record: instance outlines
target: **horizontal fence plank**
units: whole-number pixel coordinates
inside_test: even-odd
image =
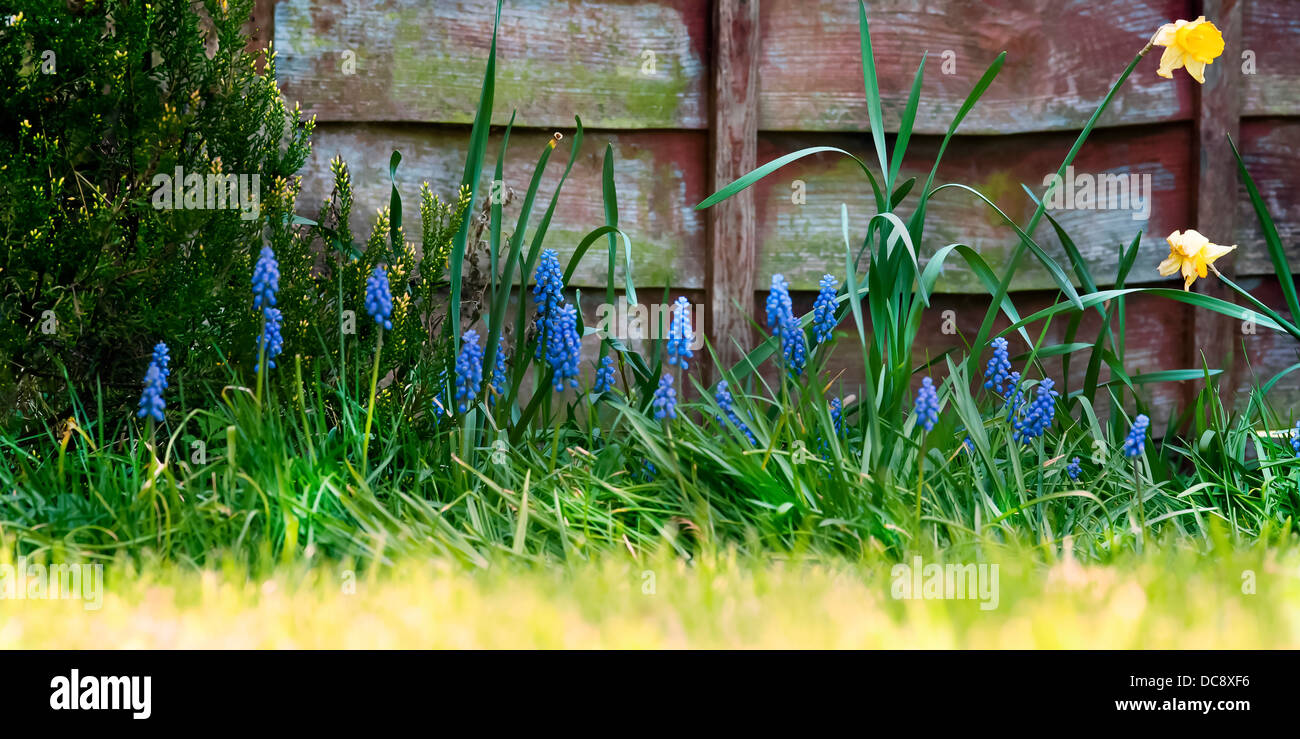
[[[518,111],[517,125],[537,127],[569,126],[576,113],[592,128],[705,128],[708,3],[691,0],[656,0],[634,3],[611,0],[508,0],[503,7],[498,45],[494,123],[505,124],[513,109]],[[386,0],[281,0],[276,8],[274,30],[279,78],[287,99],[300,101],[305,112],[323,121],[389,122],[396,121],[470,123],[477,107],[491,39],[495,3],[490,0]]]
[[[1287,115],[1300,117],[1300,68],[1296,65],[1300,57],[1300,15],[1295,0],[1242,0],[1244,5],[1243,28],[1243,41],[1240,49],[1227,48],[1223,63],[1239,68],[1243,90],[1242,113],[1249,116]]]
[[[1300,186],[1300,119],[1252,119],[1241,122],[1241,140],[1239,147],[1244,161],[1266,204],[1288,254],[1289,264],[1294,272],[1300,269]],[[1237,174],[1238,187],[1237,194],[1236,242],[1239,246],[1236,266],[1238,274],[1272,274],[1274,269],[1267,252],[1262,231],[1244,185]],[[1227,147],[1227,141],[1210,144]]]
[[[1049,210],[1078,246],[1099,284],[1113,283],[1120,244],[1127,246],[1142,228],[1143,244],[1131,280],[1159,280],[1154,267],[1169,253],[1163,238],[1173,230],[1192,227],[1191,210],[1195,184],[1191,176],[1192,135],[1189,123],[1096,131],[1077,159],[1075,181],[1101,186],[1101,175],[1135,174],[1150,185],[1149,219],[1135,218],[1144,212],[1114,198],[1107,208]],[[768,285],[771,273],[782,272],[796,289],[815,289],[824,271],[842,276],[844,260],[840,207],[848,203],[851,237],[859,247],[869,218],[876,210],[868,181],[852,161],[834,154],[816,154],[788,166],[758,184],[759,285]],[[1054,173],[1075,137],[1065,132],[996,137],[958,137],[947,148],[935,185],[953,181],[969,185],[997,204],[1007,215],[1023,227],[1034,207],[1021,188],[1023,182],[1041,195],[1045,176]],[[948,190],[936,194],[930,205],[921,253],[924,258],[950,242],[968,244],[1000,274],[1017,243],[1014,231],[988,206],[964,191]],[[842,134],[764,134],[760,136],[759,161],[763,162],[811,145],[839,146],[870,162],[867,140]],[[916,187],[899,209],[905,219],[910,213],[941,142],[936,136],[912,139],[901,177],[918,177]],[[985,292],[983,285],[960,257],[950,256],[936,290],[943,292]],[[1013,290],[1048,289],[1054,284],[1032,257],[1018,268]],[[1069,264],[1049,224],[1043,221],[1035,239],[1062,264]],[[799,183],[803,184],[805,203],[794,203]]]
[[[922,54],[929,53],[914,131],[933,134],[944,133],[971,89],[1000,51],[1009,53],[1004,68],[963,123],[960,132],[989,134],[1081,128],[1127,63],[1165,22],[1194,15],[1187,0],[960,0],[920,3],[910,0],[876,0],[867,4],[887,130],[895,132]],[[857,3],[843,0],[763,0],[760,54],[760,128],[766,130],[865,131],[869,127],[863,89]],[[1113,101],[1098,125],[1107,126],[1189,120],[1194,117],[1194,82],[1180,72],[1172,82],[1156,76],[1160,48],[1146,57]],[[1274,66],[1291,63],[1273,59]]]
[[[635,280],[638,286],[676,285],[691,288],[703,288],[704,221],[691,206],[704,198],[707,140],[704,132],[587,133],[579,157],[562,191],[543,247],[559,250],[564,265],[585,235],[605,224],[601,179],[605,144],[613,143],[620,224],[632,241]],[[389,205],[391,188],[388,169],[391,152],[396,148],[404,158],[397,172],[408,240],[416,240],[421,182],[428,181],[433,192],[445,199],[453,196],[462,176],[468,133],[463,127],[432,128],[378,124],[326,124],[316,128],[311,156],[305,167],[297,212],[314,219],[332,186],[328,160],[340,154],[351,169],[355,201],[351,226],[358,241],[370,235],[376,211]],[[506,210],[504,234],[512,232],[536,162],[550,137],[549,133],[516,129],[511,135],[504,173],[505,184],[517,194]],[[565,138],[549,161],[529,223],[528,240],[542,218],[569,157],[573,129],[564,130]],[[574,276],[573,286],[602,287],[606,284],[607,250],[603,239],[590,249]],[[480,193],[488,193],[501,140],[496,133],[489,140]],[[622,247],[616,278],[622,281]]]

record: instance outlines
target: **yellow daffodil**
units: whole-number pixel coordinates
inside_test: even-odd
[[[1158,267],[1159,273],[1164,276],[1170,276],[1181,271],[1185,281],[1184,289],[1188,290],[1198,277],[1206,278],[1209,270],[1219,271],[1212,266],[1214,261],[1235,249],[1237,245],[1223,246],[1211,243],[1208,238],[1196,231],[1190,229],[1184,232],[1174,231],[1167,239],[1170,246],[1170,255]]]
[[[1172,78],[1172,71],[1185,67],[1193,79],[1204,84],[1204,67],[1223,53],[1225,44],[1222,34],[1213,23],[1201,16],[1193,21],[1179,20],[1174,23],[1162,25],[1152,40],[1152,44],[1165,47],[1157,74],[1166,78]]]

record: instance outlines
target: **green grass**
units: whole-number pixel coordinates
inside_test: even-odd
[[[1294,648],[1300,644],[1300,557],[1255,549],[1202,557],[1186,551],[1127,558],[1111,566],[1085,565],[1070,559],[1039,565],[1010,551],[989,550],[987,560],[1001,563],[997,608],[983,609],[974,600],[900,600],[892,598],[888,562],[755,561],[729,552],[688,563],[679,558],[602,557],[599,561],[544,568],[500,562],[483,571],[467,571],[457,563],[439,559],[406,559],[389,567],[363,569],[347,562],[299,563],[250,579],[236,562],[195,570],[164,562],[109,567],[102,608],[88,611],[79,601],[0,601],[0,648],[540,648],[1187,648]]]
[[[404,242],[400,192],[378,219],[364,252],[351,243],[346,166],[335,162],[337,229],[301,219],[294,243],[303,257],[314,238],[341,266],[337,281],[297,281],[329,325],[295,329],[280,365],[256,382],[248,364],[232,357],[224,384],[188,384],[184,364],[175,366],[165,423],[142,423],[95,388],[69,388],[66,397],[38,399],[42,413],[8,419],[0,441],[0,535],[6,555],[109,563],[112,618],[99,623],[127,644],[160,645],[131,619],[186,622],[171,644],[200,645],[220,619],[268,625],[236,631],[250,645],[490,645],[790,645],[1045,646],[1296,645],[1293,523],[1300,508],[1300,465],[1285,430],[1296,420],[1268,403],[1272,377],[1229,413],[1210,365],[1133,375],[1125,370],[1126,297],[1146,293],[1298,335],[1293,323],[1255,300],[1249,308],[1182,290],[1129,286],[1141,234],[1118,253],[1118,281],[1101,288],[1042,199],[1023,228],[974,188],[935,181],[943,151],[1003,64],[996,58],[954,118],[924,186],[897,180],[921,86],[916,83],[891,152],[884,137],[865,7],[860,18],[866,88],[878,169],[853,156],[879,207],[865,233],[853,234],[843,210],[844,263],[825,266],[840,279],[834,340],[810,348],[802,373],[787,373],[778,337],[766,335],[741,363],[720,367],[708,346],[686,371],[667,365],[661,341],[639,352],[612,338],[601,338],[600,353],[617,358],[619,391],[552,393],[521,294],[537,266],[565,178],[549,194],[539,191],[555,142],[538,154],[514,229],[503,223],[503,206],[463,189],[453,205],[421,207],[424,244],[446,245],[445,283],[396,253]],[[899,603],[889,598],[884,572],[919,553],[932,560],[1001,564],[1008,590],[993,615],[963,602]],[[453,414],[451,365],[468,318],[459,313],[477,239],[491,268],[481,287],[487,376],[502,336],[509,359],[505,392]],[[948,258],[964,259],[991,297],[978,331],[949,352],[918,361],[914,345],[939,274]],[[925,243],[926,203],[944,188],[977,199],[1005,222],[1017,256],[997,272],[967,245]],[[1047,432],[1022,444],[998,394],[981,386],[990,341],[999,336],[1019,339],[1029,350],[1012,359],[1027,394],[1054,378],[1062,390]],[[333,331],[360,302],[363,263],[398,262],[395,297],[409,284],[441,328],[429,331],[411,316],[381,342],[360,309],[357,335]],[[583,258],[605,259],[612,302],[621,243],[625,294],[635,302],[633,241],[619,227],[613,149],[605,148],[602,224],[583,237],[565,271],[566,281]],[[1203,389],[1136,458],[1119,451],[1154,383],[1194,381]],[[24,605],[0,638],[54,644],[57,625],[81,639],[80,615],[64,604]],[[1042,262],[1060,289],[1051,306],[1022,317],[1009,290],[1021,257]],[[494,84],[491,55],[467,159],[464,183],[477,184],[484,169]],[[730,184],[697,207],[711,207],[804,155],[834,151],[821,147],[787,154]],[[923,376],[934,377],[942,409],[934,429],[922,431],[912,409],[915,387]],[[653,419],[652,390],[670,372],[682,397],[676,421]],[[661,595],[638,601],[628,575],[647,567],[663,573]],[[726,421],[713,392],[724,378],[754,442]],[[1071,258],[1069,266],[1052,261],[1034,235],[1044,216]],[[484,612],[541,612],[495,634],[476,627]],[[356,601],[339,599],[332,577],[348,569],[368,573]],[[1234,628],[1219,634],[1193,615],[1207,597]],[[1265,209],[1251,189],[1281,275],[1289,270]],[[457,627],[441,633],[408,617],[427,608]],[[832,355],[861,367],[860,380],[830,375]],[[1109,94],[1061,164],[1064,171],[1084,145]],[[1260,596],[1241,594],[1242,571],[1261,573]],[[1083,383],[1067,387],[1068,367],[1087,351]],[[577,119],[564,177],[580,154],[583,132]],[[1093,311],[1103,318],[1096,334],[1082,335],[1082,317]],[[508,126],[493,171],[502,180],[508,153]],[[1048,329],[1065,323],[1064,340],[1051,344]],[[1077,481],[1065,473],[1076,456],[1084,470]],[[906,223],[894,211],[912,197]]]

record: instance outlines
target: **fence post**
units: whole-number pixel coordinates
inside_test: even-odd
[[[710,127],[711,193],[753,169],[757,165],[759,0],[714,0],[711,114]],[[710,309],[709,331],[723,367],[739,361],[752,340],[749,319],[753,314],[756,255],[756,221],[753,189],[748,189],[707,210],[708,247],[707,280]]]
[[[1195,141],[1197,156],[1197,196],[1195,207],[1196,229],[1215,243],[1235,244],[1238,183],[1237,165],[1226,138],[1229,134],[1240,143],[1239,126],[1241,113],[1240,58],[1242,35],[1243,2],[1236,0],[1204,0],[1201,14],[1212,20],[1225,36],[1226,48],[1220,64],[1209,69],[1205,84],[1199,86],[1199,104],[1195,128]],[[1227,392],[1220,394],[1226,407],[1232,407],[1240,377],[1239,369],[1244,363],[1236,360],[1241,338],[1238,320],[1210,311],[1192,310],[1192,330],[1188,333],[1190,367],[1202,367],[1201,352],[1211,368],[1222,367],[1221,388]],[[1231,294],[1221,282],[1211,278],[1197,282],[1197,291],[1226,300],[1232,300]],[[1220,271],[1231,278],[1235,276],[1233,252],[1215,262]]]

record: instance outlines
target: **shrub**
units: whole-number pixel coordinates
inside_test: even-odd
[[[295,238],[289,220],[298,185],[293,175],[306,159],[312,123],[287,110],[275,83],[273,55],[247,51],[242,30],[253,0],[161,0],[151,3],[111,0],[70,3],[18,0],[7,23],[0,24],[0,175],[0,405],[28,416],[40,407],[65,416],[66,383],[84,388],[100,383],[111,406],[131,403],[152,345],[165,339],[188,382],[218,375],[224,362],[253,362],[260,325],[249,298],[250,274],[265,237],[282,247]],[[212,175],[235,175],[239,188],[230,198],[229,181]]]

